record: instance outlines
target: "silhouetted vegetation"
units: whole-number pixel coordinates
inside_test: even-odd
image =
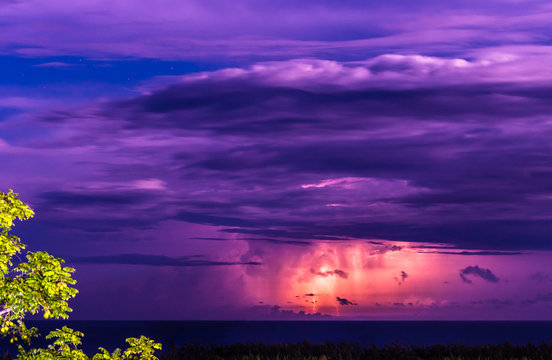
[[[227,345],[222,345],[199,343],[189,343],[180,347],[172,346],[159,356],[160,360],[358,360],[480,360],[552,360],[552,343],[517,345],[507,343],[499,345],[486,345],[472,346],[457,344],[422,346],[395,343],[380,347],[374,345],[366,347],[358,343],[343,342],[333,343],[328,341],[322,344],[315,344],[305,341],[301,343],[268,344],[260,343],[238,343]],[[9,354],[5,353],[0,360],[14,360]]]
[[[306,341],[301,343],[289,344],[240,343],[228,345],[200,344],[187,344],[178,348],[174,346],[160,356],[160,360],[270,360],[350,360],[363,359],[370,360],[403,360],[436,359],[463,360],[473,359],[482,360],[515,360],[552,360],[552,343],[545,343],[536,346],[530,344],[518,346],[507,343],[500,345],[493,345],[471,346],[451,344],[447,345],[417,346],[397,343],[380,347],[375,346],[365,347],[358,343],[341,342],[337,343],[312,344]]]

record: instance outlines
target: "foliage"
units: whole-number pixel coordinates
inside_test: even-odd
[[[33,360],[38,359],[42,360],[57,359],[88,360],[88,356],[81,351],[78,347],[81,343],[82,333],[73,330],[64,326],[61,330],[59,329],[53,331],[45,337],[48,339],[55,339],[55,341],[45,349],[32,349],[27,352],[20,345],[19,350],[18,359],[25,360]]]
[[[42,313],[44,318],[66,319],[72,310],[68,305],[68,300],[76,296],[78,290],[71,286],[77,282],[71,276],[75,269],[61,266],[65,261],[42,251],[26,253],[24,262],[19,256],[26,247],[17,236],[10,233],[16,220],[26,220],[34,216],[33,210],[19,199],[17,194],[11,190],[7,193],[0,193],[0,334],[10,337],[10,342],[22,341],[29,345],[32,337],[38,336],[37,328],[27,328],[23,320],[29,314]],[[84,335],[65,326],[52,332],[45,338],[56,340],[45,349],[31,349],[27,351],[20,345],[18,359],[25,360],[48,359],[65,359],[86,360],[90,358],[78,348]],[[129,348],[123,352],[117,348],[112,354],[100,347],[100,352],[91,358],[95,360],[157,360],[153,352],[161,349],[161,345],[143,336],[139,338],[128,338]]]

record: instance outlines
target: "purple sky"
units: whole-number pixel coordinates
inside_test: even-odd
[[[26,243],[67,259],[77,270],[79,295],[71,304],[78,319],[552,319],[552,214],[552,66],[552,6],[544,1],[387,1],[382,3],[314,1],[145,1],[93,2],[0,0],[0,189],[13,189],[38,212],[33,220],[16,227]]]

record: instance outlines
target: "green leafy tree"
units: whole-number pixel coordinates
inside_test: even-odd
[[[19,199],[17,194],[10,190],[7,194],[0,192],[0,331],[3,336],[9,337],[11,342],[23,341],[29,345],[32,337],[38,336],[37,328],[27,328],[23,320],[27,315],[40,313],[46,318],[66,319],[72,310],[68,305],[68,300],[76,296],[78,290],[72,286],[77,282],[71,277],[75,269],[62,266],[65,261],[42,251],[25,253],[25,260],[20,256],[26,247],[17,236],[10,234],[15,220],[26,220],[34,216],[33,210]],[[35,349],[25,350],[20,344],[18,358],[24,360],[45,359],[65,359],[86,360],[91,359],[79,349],[83,333],[64,327],[51,332],[46,338],[56,340],[45,349]],[[100,347],[100,352],[92,357],[93,360],[158,360],[154,355],[155,350],[161,350],[161,345],[143,336],[138,339],[134,338],[126,339],[130,347],[124,351],[117,349],[112,353]]]

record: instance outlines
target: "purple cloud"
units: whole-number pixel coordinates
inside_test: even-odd
[[[22,2],[16,1],[3,3],[0,7],[3,28],[12,35],[0,41],[1,52],[29,56],[83,56],[97,58],[160,58],[164,59],[231,58],[348,57],[356,58],[368,54],[400,51],[408,53],[450,53],[483,46],[539,44],[546,38],[546,28],[551,18],[550,8],[545,1],[533,1],[529,3],[492,1],[484,4],[467,1],[455,1],[441,4],[431,3],[432,12],[425,11],[426,6],[413,7],[406,1],[373,4],[324,2],[305,1],[300,3],[289,1],[270,2],[241,0],[228,3],[221,1],[188,1],[184,3],[172,0],[166,1],[161,5],[145,0],[138,5],[130,1],[121,1],[115,8],[105,1],[83,4],[77,4],[57,0],[46,4],[34,1]],[[148,14],[148,21],[143,21],[143,14]],[[284,27],[279,19],[286,19]]]
[[[120,254],[116,255],[88,256],[75,257],[70,260],[73,262],[78,263],[101,264],[137,265],[158,266],[175,266],[179,267],[200,266],[221,266],[244,265],[262,265],[261,263],[252,261],[248,262],[214,261],[201,258],[204,256],[188,256],[179,258],[175,258],[159,255],[137,254]]]
[[[466,276],[469,275],[473,276],[478,277],[486,281],[495,283],[499,282],[499,278],[489,269],[480,268],[480,267],[476,265],[474,266],[469,266],[465,268],[460,270],[460,276],[463,282],[467,283],[472,284],[472,281]]]
[[[17,228],[33,249],[48,248],[78,262],[83,303],[92,309],[112,298],[123,304],[100,315],[104,317],[301,319],[323,317],[304,312],[365,312],[346,298],[363,296],[359,283],[371,290],[369,302],[381,304],[382,315],[439,309],[444,319],[460,308],[452,299],[485,317],[488,308],[508,318],[506,286],[472,288],[477,294],[438,287],[459,269],[462,281],[470,283],[476,276],[488,282],[500,281],[491,270],[464,264],[465,256],[485,256],[487,265],[515,283],[517,277],[535,281],[515,284],[537,308],[547,303],[548,295],[536,292],[535,283],[547,281],[544,250],[551,250],[552,220],[544,216],[552,204],[550,194],[552,48],[548,42],[552,8],[547,2],[490,1],[410,2],[399,0],[367,5],[363,2],[214,0],[186,1],[91,3],[28,0],[0,3],[0,25],[9,36],[0,38],[1,60],[7,76],[0,84],[0,192],[13,187],[36,209],[37,218]],[[392,287],[397,295],[380,294],[377,280],[393,277],[414,286]],[[323,288],[337,284],[341,297],[321,293]],[[513,275],[499,260],[524,267]],[[290,305],[287,310],[276,306],[250,307],[267,302]],[[298,282],[290,295],[280,295],[290,282]],[[426,271],[420,268],[419,259],[426,265],[447,267]],[[263,290],[269,279],[280,286]],[[174,76],[195,69],[215,69]],[[75,315],[90,319],[87,309]],[[413,278],[401,270],[406,263]],[[186,298],[186,306],[171,299]],[[534,255],[535,263],[522,262]],[[374,272],[362,279],[365,269]]]
[[[39,173],[52,179],[48,187],[32,191],[38,211],[61,231],[80,229],[90,233],[128,232],[132,228],[153,229],[166,220],[216,227],[222,234],[279,241],[344,240],[353,238],[453,244],[464,249],[496,251],[550,248],[548,237],[552,222],[534,214],[536,210],[549,207],[547,171],[542,165],[552,130],[545,117],[552,109],[547,100],[548,85],[533,78],[546,79],[549,74],[535,58],[548,59],[547,53],[499,57],[487,53],[469,60],[411,55],[384,55],[360,62],[301,60],[261,63],[250,67],[229,69],[174,78],[176,82],[129,99],[93,103],[79,109],[42,111],[39,120],[32,121],[32,129],[43,129],[49,136],[31,136],[2,146],[7,162],[17,148],[27,163],[43,164],[45,156],[53,163]],[[79,162],[73,162],[72,153],[79,152]],[[65,178],[78,185],[67,188]],[[8,122],[2,130],[13,131]],[[105,211],[116,205],[118,212]]]
[[[519,255],[523,254],[522,252],[502,251],[418,251],[419,253],[428,254],[434,254],[451,255],[474,256],[504,256]]]

